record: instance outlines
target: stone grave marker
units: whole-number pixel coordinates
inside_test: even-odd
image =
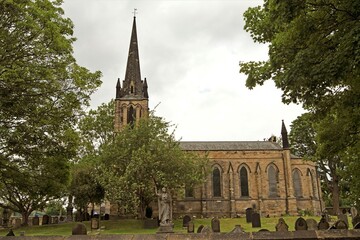
[[[12,229],[10,229],[6,236],[15,236],[15,235]]]
[[[3,226],[3,218],[0,218],[0,226]]]
[[[91,230],[95,229],[99,229],[100,225],[100,222],[98,217],[95,217],[91,218]]]
[[[360,222],[360,216],[358,215],[356,216],[352,219],[352,225],[354,226],[358,223]]]
[[[193,222],[191,220],[189,223],[188,221],[187,228],[187,232],[190,233],[194,233],[194,229],[195,227]]]
[[[32,225],[34,226],[38,226],[39,224],[39,218],[40,217],[36,216],[32,218]]]
[[[87,230],[85,224],[81,223],[77,223],[73,228],[72,231],[72,235],[87,235]]]
[[[189,215],[185,215],[183,218],[183,227],[187,228],[185,227],[187,227],[189,222],[191,221],[191,217]]]
[[[296,231],[303,230],[307,230],[308,228],[307,223],[305,219],[301,217],[300,217],[296,220],[295,225],[295,229]]]
[[[20,218],[15,218],[13,221],[13,227],[16,228],[20,227],[21,226],[21,222],[22,222]]]
[[[260,214],[256,212],[255,211],[252,215],[251,220],[253,229],[254,228],[261,227],[261,221]]]
[[[201,234],[209,234],[213,233],[212,229],[210,227],[206,226],[204,226],[201,231]]]
[[[309,218],[311,219],[306,219],[306,221],[308,228],[307,230],[318,230],[318,224],[315,219]]]
[[[106,221],[110,219],[110,216],[107,212],[104,216],[104,220]]]
[[[284,220],[283,218],[280,218],[278,221],[277,225],[275,227],[276,231],[288,231],[288,226]]]
[[[325,230],[329,229],[330,226],[327,220],[326,219],[325,215],[323,215],[318,224],[318,229],[321,230]]]
[[[354,225],[353,229],[360,229],[360,222],[359,222],[355,225]]]
[[[197,233],[201,233],[201,232],[204,227],[203,225],[200,225],[197,230]]]
[[[242,225],[235,225],[234,229],[229,233],[233,233],[232,234],[244,233],[244,231],[241,226]]]
[[[43,215],[42,221],[42,225],[48,225],[50,223],[50,219],[49,215]]]
[[[336,221],[334,225],[336,229],[348,229],[348,226],[345,221],[344,221],[340,219],[341,220]]]
[[[246,211],[246,222],[248,223],[252,222],[251,218],[253,213],[253,209],[251,208],[247,208]]]
[[[267,229],[261,229],[257,232],[269,232],[269,230]]]
[[[355,207],[351,207],[350,209],[351,217],[353,218],[357,216],[358,214],[358,212],[356,208]]]
[[[56,216],[52,217],[51,220],[52,224],[58,224],[59,222],[59,218]]]
[[[347,214],[339,214],[338,216],[338,220],[341,220],[345,222],[348,227],[349,225],[348,218]]]
[[[220,232],[220,221],[219,219],[215,217],[215,219],[214,217],[211,221],[211,228],[213,232]]]

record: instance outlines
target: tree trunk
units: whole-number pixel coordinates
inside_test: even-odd
[[[340,214],[340,192],[338,176],[335,174],[333,174],[332,179],[332,194],[333,210],[336,215]]]
[[[28,226],[29,224],[28,225],[29,216],[31,213],[32,212],[23,211],[21,212],[22,218],[22,224],[20,225],[24,226]]]

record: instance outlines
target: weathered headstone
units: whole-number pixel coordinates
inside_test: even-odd
[[[267,229],[261,229],[257,232],[269,232],[269,230]]]
[[[307,227],[308,225],[308,230],[318,230],[318,224],[315,219],[309,218],[311,219],[306,219]]]
[[[254,228],[261,227],[261,221],[260,214],[256,212],[255,211],[252,215],[251,220],[253,229]]]
[[[152,218],[153,212],[152,208],[148,206],[147,206],[145,210],[145,217],[148,218]]]
[[[338,216],[338,220],[341,220],[345,222],[348,227],[349,225],[348,218],[347,214],[339,214]]]
[[[307,223],[305,219],[301,217],[300,217],[296,220],[295,225],[295,229],[296,231],[303,230],[307,230],[308,228]]]
[[[276,231],[288,231],[288,226],[283,218],[280,218],[278,221],[277,225],[275,227]]]
[[[49,215],[43,215],[42,221],[42,225],[48,225],[50,223],[50,219]]]
[[[230,233],[236,234],[240,233],[244,233],[244,231],[241,226],[242,225],[235,225],[235,227]]]
[[[6,236],[15,236],[15,235],[12,229],[10,229]]]
[[[51,216],[51,220],[52,224],[58,224],[59,222],[59,218],[56,216],[52,217]]]
[[[0,218],[0,226],[3,226],[3,218]]]
[[[144,221],[144,226],[143,224],[144,229],[151,229],[159,227],[159,223],[158,219],[153,219],[145,218]]]
[[[193,222],[191,220],[189,223],[188,221],[187,228],[187,232],[190,233],[194,233],[194,229],[195,227]]]
[[[211,228],[213,232],[220,232],[220,221],[219,219],[215,217],[215,219],[214,217],[211,221]]]
[[[73,228],[72,231],[72,235],[87,235],[87,230],[85,224],[81,223],[77,223]]]
[[[351,217],[353,218],[357,216],[358,214],[358,212],[356,208],[355,207],[351,207],[350,209]]]
[[[352,224],[353,226],[357,225],[360,221],[360,216],[358,215],[356,216],[352,219]]]
[[[336,221],[334,225],[336,229],[348,229],[348,226],[345,221],[344,221],[340,219],[341,220]]]
[[[321,230],[325,230],[329,229],[330,225],[326,219],[325,215],[323,215],[318,224],[318,229]]]
[[[32,218],[32,225],[34,226],[38,226],[39,224],[39,218],[40,217],[36,216]]]
[[[183,227],[187,227],[189,222],[191,221],[191,217],[189,215],[185,215],[183,218]]]
[[[110,216],[107,212],[104,216],[104,220],[106,220],[106,221],[110,219]]]
[[[206,226],[202,228],[201,233],[202,234],[209,234],[213,233],[212,229],[210,227]]]
[[[248,223],[252,222],[251,218],[253,213],[253,209],[251,208],[247,208],[246,211],[246,222]]]
[[[15,218],[13,221],[13,227],[15,228],[19,228],[21,225],[22,220],[19,218]]]
[[[95,229],[99,229],[100,225],[100,222],[98,217],[95,217],[91,218],[91,230]]]
[[[197,230],[197,233],[201,233],[201,232],[204,227],[203,225],[200,225]]]

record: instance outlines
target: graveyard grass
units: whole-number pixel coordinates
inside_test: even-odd
[[[143,229],[143,221],[131,219],[125,220],[117,220],[101,221],[99,226],[104,226],[104,229],[90,231],[90,221],[84,222],[88,231],[88,235],[109,234],[155,234],[158,229]],[[65,223],[54,225],[37,226],[27,227],[21,227],[14,230],[15,235],[19,236],[21,232],[25,232],[25,236],[67,236],[71,235],[72,229],[76,222],[71,223]],[[271,231],[275,231],[275,225],[277,224],[279,217],[261,218],[262,228],[252,228],[251,223],[246,223],[246,219],[244,218],[220,218],[220,224],[221,232],[229,232],[233,229],[235,225],[240,225],[247,232],[256,232],[263,228],[267,229]],[[174,220],[174,233],[187,233],[187,229],[182,227],[182,219]],[[193,221],[195,225],[195,232],[200,225],[211,226],[211,218],[205,219],[194,219]],[[292,216],[285,216],[284,219],[289,227],[289,231],[294,231],[295,222],[298,217]],[[304,219],[313,218],[318,222],[320,217],[305,216]],[[9,230],[0,230],[0,236],[4,236]],[[350,227],[352,227],[350,218]]]

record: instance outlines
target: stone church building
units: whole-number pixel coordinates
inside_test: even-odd
[[[247,208],[252,208],[264,216],[278,216],[282,214],[297,215],[299,210],[312,212],[317,215],[325,208],[321,198],[320,182],[316,169],[316,165],[312,162],[304,160],[291,154],[288,141],[287,131],[283,121],[281,130],[283,147],[271,139],[267,141],[233,141],[211,142],[207,141],[199,142],[181,142],[181,148],[185,151],[191,151],[202,155],[207,154],[211,165],[211,171],[205,183],[192,189],[185,189],[185,196],[176,197],[173,202],[173,217],[188,215],[200,217],[224,216],[233,217],[244,214]],[[125,78],[122,82],[118,79],[116,87],[115,112],[115,131],[120,131],[127,124],[135,122],[141,118],[148,115],[149,109],[148,105],[149,97],[147,79],[141,80],[136,24],[136,19],[134,16]],[[110,215],[117,214],[110,209]]]

